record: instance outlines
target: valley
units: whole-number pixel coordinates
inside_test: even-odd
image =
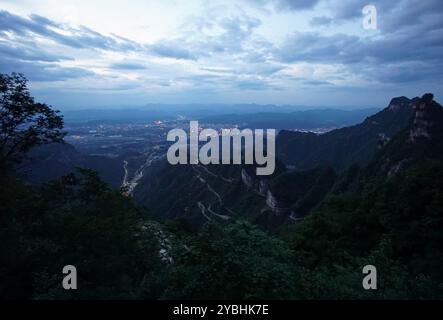
[[[208,221],[226,221],[245,217],[266,229],[273,230],[285,224],[300,221],[335,187],[338,172],[351,164],[346,157],[364,166],[377,149],[379,135],[389,137],[406,125],[412,112],[411,101],[398,98],[392,100],[387,108],[365,119],[361,119],[350,127],[330,129],[330,122],[319,116],[319,121],[311,123],[311,129],[290,127],[279,132],[276,145],[277,155],[276,171],[270,176],[257,176],[254,165],[169,165],[165,156],[171,143],[166,138],[168,131],[174,129],[189,130],[189,120],[181,115],[146,120],[142,117],[125,121],[118,121],[104,113],[100,120],[100,114],[96,114],[97,119],[86,118],[82,121],[77,115],[75,121],[67,122],[65,130],[69,133],[66,139],[67,145],[59,148],[65,150],[70,144],[78,154],[96,157],[99,162],[98,173],[109,183],[147,208],[159,219],[183,218],[196,228]],[[78,157],[57,157],[63,172],[67,172],[79,164]],[[210,127],[219,130],[223,128],[241,128],[249,123],[208,123],[203,120],[202,127]],[[206,119],[213,121],[222,119],[226,121],[237,120],[239,116],[233,117],[214,116]],[[79,165],[94,168],[86,159]],[[340,111],[335,116],[343,118],[346,112]],[[334,111],[329,111],[324,114],[334,118]],[[276,117],[270,116],[270,124],[275,124]],[[265,119],[261,115],[256,118],[248,114],[247,118]],[[319,111],[307,112],[311,118],[312,113],[323,114]],[[52,158],[47,156],[42,163]],[[301,157],[296,154],[302,150]]]
[[[96,168],[103,179],[146,208],[158,219],[185,219],[194,228],[198,228],[208,221],[224,221],[246,219],[268,230],[274,231],[285,225],[300,221],[319,205],[328,194],[351,188],[358,188],[360,176],[365,173],[359,169],[351,176],[348,170],[352,165],[362,168],[369,165],[374,155],[398,133],[408,126],[419,98],[409,99],[401,96],[391,100],[387,107],[351,126],[320,133],[311,132],[301,128],[289,128],[278,133],[276,144],[276,170],[271,176],[258,176],[254,165],[170,165],[165,157],[172,142],[165,139],[169,130],[176,129],[189,130],[189,122],[184,117],[126,122],[111,120],[76,121],[65,125],[69,133],[66,139],[68,144],[55,148],[72,151],[58,153],[58,157],[48,151],[41,160],[42,165],[48,161],[54,162],[54,167],[61,167],[60,173],[68,172],[78,166]],[[202,129],[209,127],[219,130],[223,128],[243,128],[237,123],[202,123]],[[96,161],[89,163],[87,157],[92,157]],[[318,123],[314,124],[312,130],[318,130]],[[47,178],[54,178],[54,173]],[[45,180],[40,176],[39,181]]]

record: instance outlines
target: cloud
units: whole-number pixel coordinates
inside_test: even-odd
[[[344,65],[349,72],[369,81],[377,81],[383,83],[410,83],[414,81],[443,79],[443,65],[441,61],[441,52],[443,52],[443,44],[436,38],[442,38],[433,33],[418,35],[410,39],[409,35],[398,35],[372,39],[367,39],[341,34],[329,36],[324,36],[317,33],[296,33],[288,38],[283,46],[277,50],[277,55],[284,63],[306,62],[310,63],[337,64]]]
[[[301,61],[314,62],[350,64],[355,63],[381,63],[418,60],[432,62],[437,59],[440,59],[443,48],[443,44],[441,40],[443,37],[443,29],[428,30],[425,34],[418,28],[405,33],[401,33],[389,34],[383,37],[367,38],[344,34],[336,34],[328,36],[313,32],[297,32],[286,38],[283,44],[276,51],[276,56],[284,62],[296,62]]]
[[[93,28],[62,23],[40,15],[23,16],[0,10],[0,72],[20,71],[34,81],[69,81],[69,85],[75,84],[79,92],[82,85],[88,90],[92,85],[85,80],[94,76],[94,86],[98,80],[103,91],[127,91],[137,87],[150,94],[186,92],[196,92],[217,93],[221,97],[228,92],[235,97],[258,97],[281,88],[288,90],[281,96],[297,98],[297,88],[309,88],[324,92],[346,86],[362,89],[378,87],[402,86],[411,90],[422,84],[439,83],[443,80],[443,65],[441,57],[443,50],[443,8],[440,0],[401,0],[397,1],[329,0],[300,1],[278,0],[246,0],[250,5],[243,6],[238,3],[213,7],[219,1],[212,1],[204,7],[199,0],[194,0],[199,9],[179,19],[175,28],[168,26],[167,36],[161,37],[163,30],[153,23],[152,30],[160,30],[149,43],[138,42],[114,33],[102,33]],[[378,10],[378,31],[363,30],[361,26],[362,8],[371,2]],[[124,34],[144,39],[144,33],[130,23],[121,29]],[[177,9],[169,4],[165,4],[166,11]],[[60,89],[63,84],[55,83]]]
[[[288,36],[279,47],[274,50],[274,57],[281,62],[290,64],[303,62],[308,63],[318,63],[326,65],[342,65],[349,74],[367,83],[374,83],[409,84],[423,82],[434,82],[443,80],[443,64],[440,59],[443,48],[443,8],[440,1],[431,0],[426,2],[422,2],[414,0],[405,0],[397,2],[373,1],[378,10],[380,31],[373,36],[363,34],[359,35],[341,34],[328,34],[320,32],[295,32]],[[367,1],[350,1],[344,0],[332,9],[332,20],[322,16],[311,19],[311,25],[320,25],[362,18],[361,10]]]
[[[333,20],[331,17],[323,16],[316,16],[318,17],[313,17],[310,21],[310,25],[313,26],[327,26],[331,25],[331,24]]]
[[[223,54],[241,54],[244,50],[244,46],[248,44],[252,45],[257,44],[259,39],[253,37],[254,31],[262,24],[261,20],[243,13],[225,16],[210,15],[206,17],[200,17],[189,20],[184,27],[184,31],[186,38],[178,40],[183,44],[191,47],[195,55],[206,57],[207,56]]]
[[[295,11],[312,9],[322,0],[247,0],[250,5],[261,8],[270,5],[276,9],[282,11],[286,10]]]
[[[358,49],[360,39],[356,36],[352,36],[344,34],[338,34],[330,36],[326,36],[313,32],[294,32],[291,36],[287,37],[283,44],[276,51],[276,56],[284,62],[288,63],[304,61],[313,62],[335,62],[343,63],[355,59],[360,59],[361,57],[354,56],[352,51],[357,47]]]
[[[95,73],[87,69],[76,67],[65,67],[52,63],[33,62],[23,61],[19,61],[6,58],[0,60],[0,70],[4,73],[9,73],[16,72],[25,74],[30,81],[61,81],[69,79],[87,77],[95,76]]]
[[[422,25],[429,25],[439,23],[440,25],[443,17],[443,8],[441,0],[429,0],[425,1],[417,0],[406,0],[396,1],[374,0],[370,1],[364,0],[343,0],[334,2],[323,0],[329,6],[334,22],[339,23],[362,18],[362,10],[366,5],[371,4],[375,6],[377,10],[379,29],[384,33],[393,33],[401,31],[403,29],[409,29]]]
[[[270,89],[270,88],[269,84],[265,81],[257,79],[249,79],[245,80],[240,80],[236,82],[235,82],[234,86],[239,89],[244,90],[251,90],[260,91]]]
[[[111,50],[135,50],[139,46],[133,41],[103,35],[88,28],[83,26],[75,28],[60,24],[38,15],[31,15],[27,18],[12,14],[6,11],[0,11],[0,33],[5,34],[6,30],[20,36],[27,36],[32,37],[33,33],[60,44],[79,49],[80,48]]]
[[[272,1],[274,5],[277,9],[285,10],[283,9],[290,10],[300,10],[311,9],[315,7],[320,1],[321,0],[295,0],[297,1],[291,0],[274,0]]]
[[[146,69],[146,66],[144,64],[136,62],[117,62],[110,65],[111,70],[112,69],[121,70],[142,70]]]
[[[72,58],[62,55],[46,52],[42,49],[38,47],[33,43],[27,43],[23,44],[18,42],[8,41],[0,41],[0,54],[2,57],[6,57],[20,60],[31,61],[56,62],[63,60],[72,60]]]
[[[311,19],[311,26],[327,25],[332,22],[341,23],[362,18],[362,10],[365,6],[370,4],[376,7],[379,20],[379,28],[385,32],[395,32],[402,28],[407,28],[429,22],[441,22],[443,8],[441,0],[403,0],[397,1],[375,0],[342,0],[338,1],[326,0],[250,0],[249,3],[255,6],[260,7],[271,5],[277,10],[290,11],[310,10],[315,9],[318,3],[329,9],[330,17],[315,17]]]
[[[411,62],[406,62],[386,64],[383,68],[378,68],[374,66],[370,66],[362,69],[361,74],[369,79],[377,79],[380,83],[403,84],[412,84],[422,82],[431,82],[438,83],[442,80],[443,66],[441,62],[437,64],[430,64],[425,62],[415,61],[409,61]]]
[[[147,46],[149,52],[155,55],[163,57],[179,59],[190,60],[195,60],[197,59],[196,55],[189,50],[181,46],[184,46],[178,42],[174,41],[160,41],[156,43]]]
[[[306,80],[302,82],[304,83],[303,84],[310,86],[318,86],[331,85],[331,83],[327,81],[317,80]]]

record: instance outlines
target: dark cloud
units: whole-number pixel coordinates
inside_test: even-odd
[[[425,61],[432,62],[440,59],[443,51],[443,29],[428,30],[428,33],[421,32],[420,28],[406,33],[389,34],[383,37],[371,38],[364,38],[342,34],[337,34],[330,36],[325,36],[318,33],[295,33],[287,38],[283,45],[276,51],[279,58],[285,62],[296,62],[305,61],[310,62],[350,64],[355,63],[382,63],[408,61]]]
[[[338,1],[324,1],[328,4],[333,15],[333,21],[338,23],[362,18],[362,9],[369,4],[374,5],[377,10],[378,20],[378,28],[384,33],[388,33],[397,32],[404,28],[407,29],[435,23],[442,23],[443,13],[443,2],[440,0],[404,0],[396,1],[374,0],[369,1],[365,0],[342,0]]]
[[[367,5],[374,5],[377,9],[379,28],[384,32],[395,32],[402,28],[408,28],[426,23],[442,22],[443,4],[442,0],[400,0],[396,1],[378,0],[342,0],[338,1],[326,0],[250,0],[249,3],[259,7],[263,7],[267,5],[271,5],[277,9],[290,11],[311,10],[315,8],[317,4],[321,3],[331,11],[331,17],[316,17],[312,19],[311,25],[326,25],[333,21],[338,24],[349,20],[362,19],[362,9]]]
[[[0,70],[4,73],[9,73],[16,72],[25,74],[29,80],[36,81],[62,81],[68,79],[95,76],[94,72],[82,68],[74,67],[62,67],[54,63],[33,62],[25,61],[19,61],[5,58],[0,60]]]
[[[60,55],[46,52],[32,43],[26,43],[10,42],[2,41],[0,44],[0,55],[5,58],[6,57],[15,59],[20,60],[31,61],[54,62],[58,62],[62,60],[71,60],[73,59],[64,55]]]
[[[60,81],[74,78],[89,77],[95,75],[92,71],[82,68],[61,66],[58,62],[74,59],[65,55],[49,52],[47,47],[34,39],[36,35],[59,44],[76,49],[86,49],[94,50],[98,49],[123,52],[130,50],[140,50],[141,46],[125,38],[114,36],[106,36],[83,26],[75,28],[60,24],[39,15],[31,15],[26,18],[4,11],[0,11],[0,54],[1,58],[0,67],[0,72],[22,72],[32,81]],[[124,63],[112,66],[117,69],[139,69],[143,66],[132,63]]]
[[[310,62],[330,64],[342,64],[352,72],[370,80],[376,80],[380,82],[408,82],[426,79],[443,79],[443,66],[441,62],[441,54],[443,50],[443,43],[438,41],[436,36],[431,33],[411,40],[406,36],[400,36],[371,40],[366,40],[355,36],[343,35],[323,36],[313,33],[303,33],[294,35],[287,40],[285,45],[278,52],[279,57],[285,62]]]
[[[373,1],[379,12],[378,24],[380,28],[376,36],[365,35],[361,36],[342,34],[325,35],[321,33],[305,32],[297,32],[287,37],[281,46],[274,51],[276,59],[286,63],[301,62],[309,62],[325,64],[341,64],[350,72],[370,81],[376,81],[384,83],[409,83],[416,81],[443,79],[443,66],[441,62],[441,56],[443,52],[443,5],[441,1],[426,1],[405,0],[401,1]],[[335,10],[334,19],[350,19],[361,18],[361,8],[368,3],[364,1],[340,1]]]
[[[60,44],[75,48],[83,48],[124,51],[125,50],[133,50],[139,47],[134,41],[119,39],[103,35],[83,26],[76,28],[69,27],[59,24],[44,17],[36,15],[30,15],[28,19],[10,13],[6,11],[0,11],[0,34],[6,31],[12,32],[20,36],[28,36],[32,37],[33,33],[56,42]],[[64,31],[63,33],[55,31],[57,29]],[[66,32],[70,35],[65,34]]]
[[[429,31],[436,28],[443,28],[443,2],[440,0],[429,0],[425,1],[409,0],[405,0],[391,11],[387,13],[379,10],[380,29],[384,32],[395,33],[403,30],[416,29],[420,29],[423,31]]]

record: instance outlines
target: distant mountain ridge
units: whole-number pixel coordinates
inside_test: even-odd
[[[279,129],[284,128],[313,128],[325,125],[339,127],[359,122],[367,116],[374,113],[378,109],[370,108],[352,109],[320,108],[304,109],[303,107],[289,106],[263,105],[196,105],[186,108],[183,106],[169,106],[158,106],[130,108],[90,109],[68,110],[63,112],[66,123],[76,123],[96,121],[100,121],[112,123],[125,122],[133,122],[161,120],[173,120],[179,117],[191,120],[198,120],[203,123],[234,123],[239,124],[246,121],[251,123],[252,127],[269,128],[275,128]]]
[[[236,124],[242,127],[253,128],[296,129],[304,130],[321,129],[333,129],[351,125],[359,122],[368,116],[378,111],[378,109],[372,108],[366,109],[347,110],[331,109],[320,109],[297,111],[284,113],[275,111],[269,112],[263,112],[251,114],[238,114],[238,113],[218,115],[212,115],[198,119],[202,123],[221,123]]]
[[[365,119],[362,123],[352,126],[334,130],[320,135],[312,133],[285,131],[281,131],[277,137],[276,148],[277,155],[285,164],[289,165],[298,170],[305,170],[317,167],[331,167],[340,171],[345,169],[355,163],[362,165],[366,165],[375,153],[379,145],[406,127],[414,111],[412,106],[420,98],[409,99],[405,97],[393,98],[385,109]]]

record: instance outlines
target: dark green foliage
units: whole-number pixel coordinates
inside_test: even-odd
[[[199,299],[289,299],[295,297],[296,289],[296,273],[294,267],[291,263],[291,252],[285,243],[264,233],[251,224],[244,222],[237,222],[223,226],[216,224],[207,224],[197,236],[191,238],[186,248],[182,250],[170,275],[164,298]]]
[[[405,172],[371,188],[360,195],[335,196],[326,201],[320,209],[288,234],[292,248],[297,254],[297,263],[308,271],[314,280],[307,282],[309,286],[316,286],[318,297],[331,297],[334,293],[337,297],[350,298],[368,297],[368,293],[363,292],[360,285],[351,279],[347,280],[343,276],[353,274],[361,279],[361,269],[366,264],[373,264],[380,268],[382,290],[373,293],[373,298],[443,298],[443,239],[441,231],[443,227],[443,163],[424,163],[417,168]],[[339,286],[333,281],[343,281]]]
[[[121,158],[113,158],[97,155],[86,155],[76,150],[76,148],[68,143],[49,143],[33,148],[27,153],[26,158],[19,166],[18,173],[25,181],[35,185],[40,185],[62,176],[70,173],[74,171],[76,167],[87,168],[97,171],[102,179],[114,188],[118,188],[121,184],[124,176],[124,171]]]
[[[306,171],[294,171],[286,172],[278,176],[270,182],[270,189],[273,195],[293,210],[295,217],[301,217],[305,216],[318,204],[319,204],[330,190],[337,176],[335,172],[330,168],[323,169],[318,168]]]
[[[133,205],[131,200],[110,189],[98,177],[96,172],[80,169],[78,174],[71,174],[51,183],[36,191],[31,190],[12,180],[2,186],[0,194],[3,206],[2,226],[0,234],[0,258],[3,262],[0,272],[0,296],[11,298],[130,298],[137,297],[141,281],[150,277],[154,269],[159,268],[158,244],[153,234],[144,229],[143,213]],[[78,271],[78,281],[82,290],[66,291],[61,288],[62,268],[66,265],[75,265]]]
[[[0,169],[13,162],[19,161],[28,150],[37,145],[48,142],[62,141],[64,134],[60,131],[63,127],[63,119],[58,113],[45,104],[36,103],[29,93],[26,78],[20,74],[13,73],[10,75],[4,74],[0,74]]]

